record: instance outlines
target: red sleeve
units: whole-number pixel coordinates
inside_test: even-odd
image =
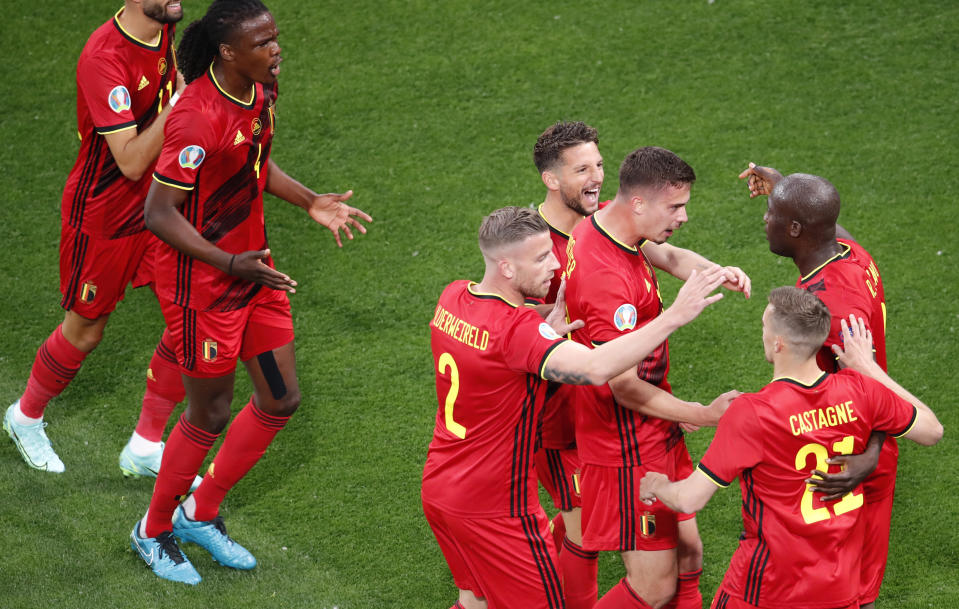
[[[900,397],[891,390],[872,378],[861,376],[871,411],[873,414],[872,429],[887,432],[897,438],[903,436],[914,426],[917,415],[917,408]]]
[[[208,117],[204,116],[197,108],[184,108],[181,112],[177,106],[171,113],[165,125],[163,147],[156,166],[154,179],[163,184],[186,190],[193,190],[199,168],[210,153],[215,149],[217,137]]]
[[[762,460],[763,454],[762,431],[755,413],[752,399],[748,396],[740,396],[734,400],[721,418],[714,437],[697,468],[720,486],[726,487],[745,469],[755,466]]]
[[[506,340],[504,355],[507,365],[514,370],[534,373],[542,377],[544,368],[553,349],[566,340],[560,336],[533,310],[525,307],[516,312],[520,317],[513,326]]]
[[[127,73],[122,64],[116,61],[111,55],[103,56],[90,56],[84,55],[78,64],[77,73],[78,95],[82,97],[88,109],[96,131],[102,135],[136,127],[136,121],[132,111],[132,101],[131,92],[137,85]]]
[[[630,287],[621,273],[607,266],[592,271],[589,280],[589,297],[584,299],[581,305],[585,327],[589,329],[589,337],[594,345],[608,342],[637,328],[637,315],[635,289]]]
[[[840,320],[844,319],[848,321],[849,315],[853,314],[863,319],[867,325],[867,329],[872,330],[868,326],[872,313],[872,298],[868,293],[864,293],[866,289],[865,284],[859,289],[846,285],[821,292],[816,293],[830,311],[831,319],[830,333],[824,343],[824,347],[828,348],[835,344],[842,345]]]

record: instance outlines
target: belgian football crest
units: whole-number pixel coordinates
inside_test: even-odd
[[[261,122],[258,117],[252,120],[251,128],[253,136],[257,136],[260,134],[262,127]]]
[[[190,145],[181,150],[178,160],[181,167],[191,169],[196,169],[201,165],[205,157],[205,151],[202,147],[195,145]]]
[[[119,113],[131,109],[131,98],[129,92],[125,86],[120,85],[113,88],[110,92],[108,98],[108,103],[110,107],[114,112]]]
[[[97,286],[91,282],[85,282],[82,286],[80,292],[80,300],[85,303],[90,303],[94,301],[96,294]]]
[[[202,350],[201,348],[203,362],[214,362],[217,358],[217,343],[214,339],[207,338],[202,343]]]
[[[166,59],[163,57],[161,57],[158,62],[158,72],[161,76],[166,74],[168,68]]]
[[[655,536],[656,528],[656,515],[646,512],[641,517],[641,535],[644,537],[651,537]]]

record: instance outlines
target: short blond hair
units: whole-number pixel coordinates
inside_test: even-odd
[[[784,286],[773,289],[767,299],[772,307],[770,319],[776,331],[782,333],[793,346],[805,352],[800,355],[812,356],[822,347],[829,334],[831,325],[831,315],[827,306],[815,294],[793,286]]]
[[[522,241],[531,236],[544,232],[548,232],[549,228],[545,221],[536,210],[530,208],[510,206],[495,210],[484,218],[479,230],[479,247],[485,256],[491,256],[493,252],[503,247]]]

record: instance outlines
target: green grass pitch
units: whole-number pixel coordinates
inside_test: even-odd
[[[453,583],[421,512],[418,485],[436,407],[426,327],[441,289],[454,278],[479,278],[483,268],[474,237],[482,215],[502,205],[539,203],[545,193],[531,161],[531,146],[542,129],[559,119],[585,120],[598,128],[608,171],[602,197],[613,197],[619,161],[636,146],[654,144],[675,150],[698,171],[687,224],[672,240],[718,261],[743,267],[753,278],[753,300],[731,294],[674,337],[671,380],[678,396],[704,401],[729,388],[756,390],[770,378],[760,346],[760,316],[768,289],[795,281],[795,268],[768,252],[761,225],[765,199],[749,200],[737,174],[749,160],[830,177],[844,198],[840,222],[871,250],[885,278],[891,374],[935,408],[948,431],[932,450],[903,445],[889,565],[879,606],[916,609],[959,607],[959,511],[955,482],[959,319],[957,123],[959,4],[943,1],[761,2],[757,0],[530,2],[303,2],[272,0],[285,55],[273,158],[292,175],[321,191],[355,190],[354,203],[375,216],[369,234],[338,250],[327,232],[293,207],[271,199],[265,211],[278,268],[300,281],[293,303],[303,406],[257,467],[230,493],[223,510],[232,534],[255,553],[261,564],[252,574],[221,569],[193,545],[184,547],[205,579],[196,589],[155,579],[128,547],[127,534],[148,504],[152,483],[122,479],[115,461],[137,418],[146,364],[163,327],[158,307],[149,291],[131,291],[112,317],[105,339],[67,391],[47,410],[48,432],[68,469],[61,477],[26,469],[10,440],[0,438],[0,605],[9,609],[141,607],[444,608],[455,600]],[[119,0],[60,3],[9,0],[0,34],[0,115],[2,187],[0,240],[7,254],[0,275],[0,398],[4,407],[20,395],[38,345],[60,321],[57,264],[60,192],[75,155],[75,61],[87,36],[119,7]],[[705,549],[704,597],[712,598],[740,531],[737,489],[721,491],[699,517]],[[619,558],[609,553],[600,564],[600,590],[607,590],[622,574]],[[694,459],[699,458],[713,433],[704,430],[689,436]],[[202,14],[207,2],[185,1],[186,23]],[[251,388],[241,372],[234,407],[242,406]],[[678,282],[664,277],[665,295],[671,301]]]

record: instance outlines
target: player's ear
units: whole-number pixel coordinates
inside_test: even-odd
[[[233,61],[235,57],[234,51],[230,45],[225,43],[221,43],[218,48],[219,54],[225,61]]]
[[[788,232],[789,236],[793,238],[797,238],[801,235],[803,227],[801,223],[793,219],[790,224]]]
[[[497,264],[500,274],[507,279],[512,279],[515,275],[515,269],[512,263],[509,259],[504,258],[499,260]]]
[[[547,170],[541,173],[541,177],[544,184],[547,188],[552,191],[556,191],[560,188],[558,176],[556,176],[551,170]]]

